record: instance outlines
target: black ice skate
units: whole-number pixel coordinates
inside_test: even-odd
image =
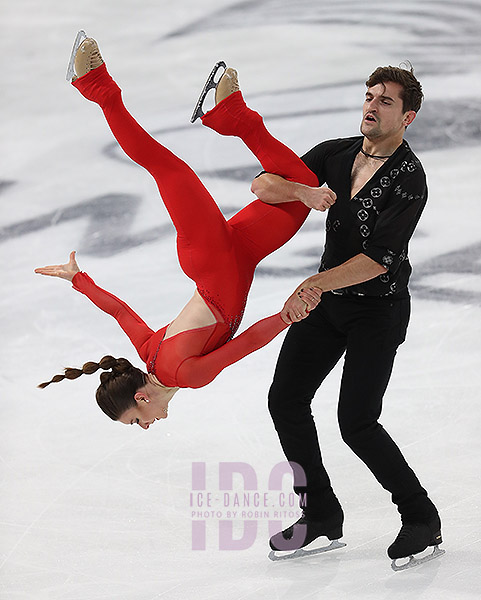
[[[430,561],[443,555],[446,552],[438,547],[442,542],[440,518],[436,516],[430,523],[404,523],[398,535],[387,551],[388,555],[392,560],[391,568],[395,571],[399,571],[414,567]],[[434,546],[433,553],[419,557],[413,556],[426,550],[430,546]],[[396,561],[402,559],[407,559],[407,562],[397,563]]]
[[[220,80],[216,81],[216,76],[220,68],[224,69],[221,76],[221,78],[227,68],[225,62],[219,60],[215,65],[210,74],[205,84],[198,100],[191,118],[191,123],[193,123],[197,118],[202,117],[205,113],[203,109],[203,104],[206,97],[208,93],[211,89],[217,89],[219,84]]]
[[[295,523],[286,529],[274,535],[270,540],[270,546],[272,550],[268,556],[271,560],[276,561],[290,559],[332,551],[346,546],[346,544],[338,541],[342,536],[343,513],[336,513],[333,517],[320,521],[314,521],[309,519],[304,515]],[[327,537],[331,543],[325,546],[306,548],[321,537]]]

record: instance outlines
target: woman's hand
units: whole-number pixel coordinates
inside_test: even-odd
[[[300,321],[308,316],[309,312],[317,306],[321,300],[322,290],[317,287],[313,287],[307,288],[303,287],[296,290],[287,300],[281,312],[281,318],[288,324]]]
[[[75,251],[72,251],[70,254],[68,263],[61,265],[52,265],[39,268],[35,269],[35,273],[65,279],[71,282],[75,274],[79,272],[80,270],[76,261],[75,256]]]

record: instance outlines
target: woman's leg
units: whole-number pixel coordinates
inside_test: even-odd
[[[164,202],[178,234],[177,242],[179,261],[183,270],[197,285],[204,298],[217,306],[228,322],[239,324],[256,265],[262,258],[282,245],[297,231],[309,212],[301,203],[289,203],[276,207],[255,200],[227,223],[215,202],[190,167],[146,133],[126,109],[122,101],[120,89],[102,65],[74,81],[74,86],[88,99],[99,104],[115,137],[127,155],[150,172],[155,179]],[[259,115],[248,109],[235,93],[234,98],[228,97],[207,115],[208,120],[226,124],[231,118],[233,123],[230,135],[239,135],[258,156],[265,168],[284,176],[315,185],[317,180],[299,158],[267,132]],[[231,104],[235,107],[231,116]]]
[[[262,118],[258,113],[247,107],[241,92],[237,91],[231,94],[202,117],[203,124],[223,135],[239,137],[258,159],[265,171],[281,176],[286,179],[307,185],[318,186],[318,180],[316,176],[294,152],[270,134],[263,122]]]
[[[88,99],[99,104],[114,136],[129,157],[150,172],[155,179],[165,205],[177,231],[177,246],[179,261],[184,273],[193,280],[205,300],[217,308],[234,333],[240,322],[256,264],[234,243],[233,228],[228,224],[215,202],[190,167],[151,137],[135,120],[126,109],[122,101],[120,90],[103,64],[72,83]]]
[[[242,140],[258,159],[265,171],[278,175],[288,180],[315,187],[319,184],[316,176],[293,151],[271,135],[265,126],[262,117],[256,112],[247,107],[240,91],[230,95],[202,117],[203,124],[224,135],[238,136]],[[309,213],[309,209],[300,202],[294,202],[272,205],[257,200],[251,203],[229,220],[229,225],[233,228],[237,243],[241,245],[255,267],[262,259],[286,243],[299,229]]]
[[[144,168],[154,177],[163,200],[178,234],[179,257],[182,267],[182,249],[209,248],[214,252],[221,252],[231,246],[229,230],[224,217],[213,199],[197,176],[188,165],[160,144],[145,131],[128,112],[123,103],[120,89],[109,74],[104,63],[76,80],[72,83],[84,97],[99,104],[114,136],[124,151],[131,159]],[[187,275],[195,279],[190,271]]]

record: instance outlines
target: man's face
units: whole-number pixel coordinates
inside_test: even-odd
[[[376,142],[383,141],[392,137],[402,137],[404,133],[406,126],[412,122],[417,114],[413,111],[404,112],[403,107],[403,102],[401,98],[402,87],[399,83],[390,82],[377,84],[367,89],[365,100],[363,107],[363,117],[360,128],[363,135],[371,141]]]

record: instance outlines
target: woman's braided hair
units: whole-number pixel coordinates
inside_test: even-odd
[[[115,358],[111,356],[105,356],[98,362],[86,362],[81,369],[68,367],[64,369],[64,374],[55,375],[50,381],[39,384],[39,388],[46,388],[49,384],[59,382],[65,379],[73,380],[84,374],[92,374],[101,369],[105,371],[100,374],[100,385],[96,392],[97,403],[104,413],[114,420],[118,420],[125,411],[135,406],[136,402],[134,396],[138,389],[142,387],[147,382],[146,373],[134,366],[125,358]]]

